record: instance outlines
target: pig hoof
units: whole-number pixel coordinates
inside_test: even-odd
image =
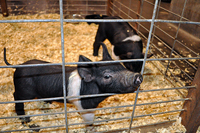
[[[93,56],[98,56],[98,53],[93,53]]]
[[[86,133],[94,133],[98,131],[93,127],[95,126],[86,126]]]
[[[48,104],[52,104],[52,101],[46,101],[43,103]]]
[[[30,127],[28,128],[36,128],[41,126],[33,124],[28,126]],[[40,129],[32,129],[33,131],[38,132],[39,132]]]
[[[142,75],[139,74],[135,76],[135,83],[136,85],[140,85],[142,83],[143,79]]]
[[[22,124],[24,124],[30,122],[31,122],[31,121],[30,117],[24,117],[19,119],[22,120]]]

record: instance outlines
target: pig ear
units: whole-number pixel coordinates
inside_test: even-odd
[[[79,62],[93,62],[91,60],[86,57],[82,55],[80,55],[79,58]]]
[[[103,60],[112,60],[112,59],[107,49],[106,45],[102,42],[101,43],[103,50]]]
[[[83,81],[87,82],[91,82],[93,80],[92,73],[92,69],[93,65],[91,64],[79,64],[77,68],[78,70],[78,72]],[[82,55],[80,55],[79,58],[79,62],[91,62],[91,60]]]

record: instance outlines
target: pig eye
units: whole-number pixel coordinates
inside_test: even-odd
[[[107,85],[105,86],[112,84],[112,74],[108,73],[104,73],[104,76],[102,81],[104,85]]]
[[[112,76],[109,75],[104,76],[105,79],[108,79]]]

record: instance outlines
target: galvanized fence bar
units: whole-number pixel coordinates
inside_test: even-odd
[[[175,41],[177,42],[183,46],[185,48],[197,56],[199,56],[199,55],[188,47],[178,40]],[[174,37],[173,37],[169,34],[159,27],[155,25],[154,24],[155,28],[157,28],[171,38],[174,39]],[[195,67],[195,66],[191,64],[191,63],[186,60],[183,61],[185,61],[196,70],[198,69],[196,68]],[[174,52],[179,56],[181,57],[182,56],[175,51],[172,52]],[[167,43],[163,42],[163,44],[169,48],[169,46],[165,44]],[[146,31],[150,31],[147,29],[146,29],[143,25],[143,27]],[[138,30],[140,25],[140,23],[138,26]],[[135,12],[133,11],[133,13],[137,13]],[[140,34],[142,34],[141,31]],[[155,36],[154,33],[153,36]],[[158,38],[157,35],[156,37]],[[127,15],[126,13],[125,15]],[[144,18],[143,16],[142,18]],[[153,43],[153,40],[152,41]]]
[[[103,19],[64,19],[63,22],[152,22],[152,19],[105,19],[107,20]],[[29,19],[23,20],[25,19],[20,19],[18,20],[0,20],[0,23],[16,23],[37,22],[60,22],[60,20],[58,19]],[[200,25],[200,22],[186,21],[181,21],[171,20],[155,19],[154,22],[157,23],[155,22],[168,23],[174,23],[189,24]]]
[[[177,39],[177,42],[183,46],[183,47],[187,49],[191,52],[195,54],[196,56],[200,56],[198,54],[189,48],[185,45],[179,41]],[[170,47],[164,42],[156,35],[153,36],[157,37],[155,38],[162,42],[165,46],[171,50],[173,49]],[[155,25],[155,27],[162,31],[164,33],[171,38],[175,39],[173,38],[175,37],[173,37],[164,31],[160,28]],[[196,70],[197,70],[197,68],[189,62],[187,60],[183,60],[186,62],[192,67]],[[174,53],[180,57],[184,57],[182,56],[175,51],[173,51]],[[149,31],[147,28],[142,25],[141,26],[147,31]],[[144,35],[142,36],[147,39]],[[142,35],[141,31],[140,34]]]
[[[180,44],[191,52],[198,56],[198,54],[189,48],[181,42],[177,40],[175,41],[180,43]],[[163,32],[168,36],[174,39],[174,37],[173,37],[169,34],[164,31],[159,27],[157,27],[156,25],[154,26]],[[126,9],[130,9],[128,7],[121,3],[119,4],[123,5]],[[138,13],[132,10],[128,10],[131,11],[135,14],[138,15]],[[179,14],[180,18],[181,17],[180,21],[182,21],[183,17],[183,15],[180,16]],[[128,15],[127,13],[126,15],[126,13],[122,11],[124,14],[125,15],[129,16]],[[145,18],[141,15],[140,13],[140,18]],[[191,63],[187,62],[188,63],[190,64],[188,65],[193,65]],[[158,7],[161,8],[159,3]],[[150,4],[155,5],[153,3]],[[141,13],[143,12],[141,11],[140,11]],[[158,11],[157,14],[158,16]],[[180,23],[179,24],[180,26]]]
[[[169,12],[169,13],[179,17],[180,17],[182,16],[178,14],[164,8],[160,6],[159,8],[165,11]],[[152,3],[146,0],[143,0],[146,2],[154,6],[154,3]],[[190,20],[184,17],[182,17],[184,20],[189,21],[190,21]]]
[[[127,62],[131,62],[144,61],[144,59],[126,59],[128,60],[123,60],[107,61],[102,61],[86,62],[69,62],[64,64],[67,65],[76,65],[91,64],[99,64],[106,63],[104,64],[114,63]],[[0,66],[0,68],[16,68],[29,67],[44,66],[50,66],[61,65],[61,63],[47,63],[45,64],[41,64],[25,65],[16,65],[4,66]],[[200,59],[200,56],[196,57],[191,57],[175,58],[149,58],[145,60],[147,61],[158,61],[173,60],[183,60],[196,59]]]
[[[122,7],[126,7],[125,8],[130,10],[128,11],[130,11],[137,15],[140,15],[139,20],[141,18],[146,19],[140,14],[139,14],[136,12],[130,9],[128,9],[130,8],[125,5],[121,3],[120,4],[124,6]],[[198,54],[189,48],[181,42],[178,40],[175,41],[179,43],[180,43],[180,44],[191,52],[195,54],[195,55],[199,55]],[[173,39],[175,38],[173,37],[169,34],[159,27],[155,25],[154,26],[154,27],[159,29],[160,30],[168,36]],[[123,14],[131,18],[132,20],[133,18],[129,16],[129,15],[122,11],[121,12],[125,13]],[[158,8],[161,8],[159,3]],[[156,16],[158,16],[159,10],[158,11]],[[188,62],[191,66],[192,64]],[[158,2],[161,3],[161,2],[162,1]],[[140,11],[141,13],[143,12],[141,11]],[[183,17],[184,16],[180,17],[183,18]],[[156,17],[155,21],[157,19]],[[148,28],[147,31],[149,31]],[[137,21],[136,23],[138,23]],[[139,28],[138,29],[139,31]],[[153,43],[153,40],[152,41]]]
[[[187,74],[186,72],[180,68],[176,63],[172,62],[174,66],[174,65],[181,70],[181,72],[183,72],[190,80],[192,80],[192,77]],[[153,46],[154,46],[154,48],[156,48],[163,56],[167,56],[161,51],[152,43]],[[164,67],[167,67],[163,63],[161,63]],[[183,60],[187,62],[187,60]],[[170,73],[171,73],[171,70]],[[155,55],[154,55],[155,56]],[[172,61],[172,60],[171,60]]]
[[[177,112],[184,111],[184,109],[180,109],[178,110],[168,111],[164,112],[154,113],[145,115],[135,116],[135,118],[144,117],[156,115],[159,115],[169,113],[173,113]],[[116,118],[107,120],[103,120],[93,121],[93,123],[101,123],[111,121],[123,120],[127,119],[131,119],[131,117],[119,117],[121,118]],[[82,122],[84,123],[77,123],[69,124],[69,126],[76,125],[87,124],[87,122]]]
[[[158,2],[158,0],[156,0],[155,3],[154,9],[153,12],[152,20],[150,28],[150,30],[147,43],[146,50],[144,57],[143,66],[142,64],[141,74],[145,73],[144,72],[144,67],[146,62],[147,56],[147,55],[149,48],[150,43],[151,35],[153,28],[155,16]],[[136,106],[135,107],[134,105],[133,110],[131,117],[131,120],[129,128],[128,133],[130,133],[133,120]],[[139,88],[141,87],[138,87],[136,94],[135,100],[134,103],[136,105],[138,97],[139,92]]]
[[[174,51],[175,46],[178,35],[180,27],[181,24],[179,23],[177,28],[176,35],[175,35],[173,44],[171,52],[169,58],[173,57],[172,56],[172,54]],[[185,0],[183,9],[181,15],[180,21],[182,21],[182,20],[184,13],[187,1],[188,0]],[[172,61],[168,61],[167,67],[165,72],[165,76],[166,75],[169,68],[170,62]]]
[[[184,86],[178,78],[170,71],[169,71],[171,75],[172,75],[176,82],[177,80],[178,84],[179,82],[181,86]],[[169,80],[167,81],[171,81],[169,82],[174,86],[176,86],[173,82],[171,78],[168,78],[165,74],[165,78]],[[163,62],[159,61],[162,65],[164,67],[166,67]],[[158,68],[159,71],[164,75],[163,71],[162,70]],[[156,67],[157,67],[155,63],[152,62],[152,64]],[[183,97],[182,93],[181,94]]]
[[[164,121],[156,123],[149,124],[138,126],[134,126],[130,129],[141,129],[147,127],[158,125],[169,123],[176,122],[176,120],[170,120],[168,121]],[[122,132],[128,130],[128,128],[123,128],[119,129],[113,130],[109,132],[110,131],[106,131],[96,132],[97,133],[107,133],[105,132],[112,133],[117,133]]]
[[[182,60],[183,58],[183,61],[184,61],[188,64],[194,69],[197,70],[197,68],[188,61],[184,59],[186,57],[184,57],[182,56],[175,51],[173,52],[182,59],[179,60]],[[172,50],[172,48],[170,47],[157,36],[154,37],[159,40],[161,43],[162,41],[162,45],[163,43],[168,49]],[[186,76],[187,74],[187,78],[188,76],[191,80],[192,79],[186,72],[181,69],[180,68],[177,64],[173,62],[173,64],[181,70],[181,72],[183,72]],[[157,46],[152,43],[152,44],[154,47],[155,48],[164,56],[167,57],[158,47],[157,49]],[[140,32],[139,32],[146,40],[148,38],[146,37]],[[141,25],[147,32],[148,30],[148,29]],[[199,57],[200,57],[197,53],[195,54]],[[190,51],[192,51],[191,49]]]
[[[32,128],[24,129],[16,130],[2,131],[3,132],[15,132],[20,131],[33,130],[44,129],[49,128],[64,127],[67,125],[57,125],[59,126],[50,126],[44,127]],[[134,118],[144,117],[156,115],[160,115],[169,113],[173,113],[177,112],[184,111],[184,109],[178,109],[180,110],[175,110],[163,112],[154,113],[142,115],[135,116]],[[119,117],[121,118],[116,118],[107,120],[103,120],[93,121],[93,125],[95,123],[100,123],[112,121],[123,120],[127,119],[127,120],[131,118],[132,117]],[[89,123],[87,122],[84,122],[80,123],[74,123],[68,124],[68,126],[80,125],[87,124]],[[41,115],[30,115],[33,116],[43,116]],[[53,115],[51,114],[42,114],[45,115]],[[54,113],[57,114],[62,114],[60,113]]]
[[[21,131],[32,130],[36,130],[50,128],[64,127],[66,125],[59,125],[57,126],[52,126],[44,127],[32,128],[24,129],[16,130],[2,131],[3,132],[14,132]],[[169,113],[173,113],[177,112],[184,111],[184,109],[178,109],[180,110],[175,110],[163,112],[149,114],[143,115],[139,115],[134,117],[134,118],[147,117],[147,116],[160,115]],[[127,120],[131,118],[132,117],[119,117],[121,118],[116,118],[107,120],[103,120],[93,121],[93,125],[95,123],[100,123],[112,121],[124,120],[127,119]],[[80,123],[76,123],[68,124],[68,126],[73,126],[77,125],[90,124],[87,122],[84,122]],[[131,129],[133,128],[132,126]]]
[[[143,8],[144,0],[139,0],[141,1],[140,4],[140,10],[139,19],[143,18],[142,13],[143,9],[142,11]],[[138,24],[137,32],[138,31],[139,33],[140,25],[141,25],[139,21]],[[140,33],[141,35],[141,32]]]
[[[175,41],[180,44],[189,51],[196,55],[197,56],[199,55],[194,51],[192,50],[187,46],[178,40]],[[174,37],[169,34],[159,27],[158,26],[154,26],[166,35],[172,39],[174,39]],[[163,44],[167,45],[166,44],[165,41]],[[147,30],[148,30],[148,29],[147,28]]]
[[[63,97],[58,97],[54,98],[45,98],[41,99],[25,100],[10,101],[4,102],[0,102],[0,104],[4,104],[17,103],[32,102],[44,101],[55,100],[62,100],[65,98]],[[168,88],[157,89],[149,90],[142,90],[138,91],[141,93],[143,92],[147,92],[162,91],[171,90],[184,89],[195,88],[195,86],[186,86],[182,87]],[[115,95],[111,93],[112,94],[107,93],[109,94],[100,94],[102,95],[98,94],[88,95],[74,96],[70,96],[66,97],[67,99],[71,99],[84,98],[94,97],[107,96]],[[2,119],[1,117],[0,119]]]
[[[1,133],[7,132],[12,133],[10,132],[15,132],[28,131],[33,132],[34,131],[38,132],[38,130],[43,129],[54,128],[65,127],[65,125],[60,125],[58,126],[53,126],[43,127],[35,128],[37,127],[33,128],[22,129],[16,130],[11,130],[5,131],[1,131]]]
[[[159,14],[161,1],[158,2],[158,3],[156,17],[155,15],[155,19],[158,19],[158,16]],[[154,24],[153,30],[152,35],[153,33],[151,40],[152,43],[155,35],[156,24]],[[151,46],[150,47],[151,49]]]
[[[62,59],[62,63],[58,63],[31,65],[22,65],[4,66],[0,66],[0,68],[7,68],[28,67],[41,66],[58,65],[62,65],[63,79],[63,87],[64,97],[54,98],[40,99],[30,100],[26,100],[7,102],[0,102],[0,104],[13,103],[22,102],[43,101],[47,100],[64,99],[65,110],[64,115],[65,113],[65,125],[55,126],[36,128],[17,130],[11,130],[14,131],[22,131],[36,129],[52,128],[61,127],[66,127],[66,132],[68,132],[68,126],[76,125],[80,125],[80,123],[70,124],[67,123],[67,113],[82,112],[86,111],[85,110],[81,111],[67,111],[66,100],[66,99],[71,98],[66,96],[66,92],[65,87],[66,89],[65,76],[65,65],[84,64],[92,64],[105,63],[122,62],[126,62],[143,61],[142,74],[143,74],[146,61],[159,61],[166,60],[170,61],[175,60],[198,59],[200,59],[200,57],[190,57],[181,58],[183,57],[177,58],[171,58],[147,59],[147,54],[150,43],[150,40],[153,27],[156,22],[172,23],[185,24],[193,24],[200,25],[200,22],[182,21],[182,17],[180,21],[168,20],[164,20],[156,19],[155,17],[156,7],[158,7],[158,0],[156,0],[154,8],[154,12],[152,18],[153,19],[126,19],[120,20],[122,19],[110,20],[100,20],[96,19],[92,20],[67,19],[63,20],[63,8],[62,10],[63,5],[62,0],[59,0],[60,6],[60,20],[56,19],[32,20],[0,20],[0,23],[11,23],[32,22],[60,22],[61,28],[61,39]],[[139,59],[118,61],[98,62],[71,63],[65,63],[64,56],[64,39],[63,22],[151,22],[151,26],[148,38],[147,47],[145,54],[145,58],[143,59]],[[131,105],[123,106],[111,107],[96,109],[89,109],[91,110],[112,109],[112,108],[133,107],[132,117],[127,117],[115,119],[96,121],[94,123],[110,121],[125,119],[131,119],[130,127],[125,130],[129,130],[133,128],[132,125],[133,118],[142,117],[161,114],[168,113],[176,112],[179,111],[183,111],[183,109],[179,110],[163,112],[138,116],[134,116],[135,108],[137,106],[152,104],[157,104],[162,103],[180,101],[189,100],[191,99],[182,99],[167,101],[154,102],[150,103],[136,104],[137,100],[138,93],[141,92],[149,92],[154,91],[169,90],[180,89],[191,88],[191,86],[189,87],[172,88],[168,88],[153,90],[143,90],[139,91],[139,88],[136,93],[135,104]],[[41,114],[33,115],[24,115],[27,116],[41,116],[46,115],[63,114],[63,112],[58,112],[56,113]],[[85,96],[75,97],[70,97],[73,98],[82,98],[86,97],[101,96],[99,95],[89,95],[91,96],[83,95]],[[15,116],[17,117],[1,117],[0,119],[20,118],[20,116]],[[102,94],[102,96],[105,96],[112,95],[114,94]],[[5,132],[10,132],[8,131],[2,131]],[[178,35],[178,31],[177,29],[177,33]],[[81,124],[85,124],[87,123],[83,123]]]
[[[129,8],[128,12],[128,16],[130,19],[130,13],[132,0],[129,0],[129,6],[128,10]]]
[[[68,133],[68,126],[67,111],[67,104],[66,106],[67,102],[66,95],[67,94],[66,89],[65,69],[65,59],[64,44],[64,36],[63,21],[63,0],[59,0],[60,14],[60,26],[61,30],[60,28],[61,34],[61,43],[62,59],[62,72],[63,88],[64,101],[65,117],[65,122],[66,132]]]
[[[4,102],[0,102],[0,104],[5,104],[16,103],[31,102],[45,101],[56,100],[62,100],[65,98],[63,97],[57,97],[53,98],[43,98],[39,99],[25,100],[10,101]],[[83,98],[96,97],[107,96],[116,95],[116,93],[107,93],[103,94],[95,94],[89,95],[73,96],[67,96],[66,99],[72,99]],[[180,89],[184,89],[195,88],[195,86],[186,86],[182,87],[168,88],[153,89],[151,90],[139,90],[140,93],[145,92],[149,92],[160,91],[173,90]],[[136,93],[135,91],[134,93]]]
[[[157,27],[155,22],[153,29],[151,40],[151,41],[149,42],[153,42],[155,34],[155,31]],[[155,18],[156,20],[158,18],[159,12],[161,1],[159,1],[157,8],[157,12]],[[151,49],[152,45],[150,45],[149,51],[151,51]],[[152,44],[153,43],[151,43],[151,44]]]

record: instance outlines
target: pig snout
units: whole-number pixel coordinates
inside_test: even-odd
[[[134,81],[134,85],[138,86],[142,83],[143,79],[142,75],[140,74],[136,74],[135,77]]]
[[[137,87],[138,86],[142,83],[143,79],[142,75],[138,73],[128,72],[126,72],[124,80],[125,85],[128,86]]]
[[[141,83],[142,83],[143,79],[142,75],[138,73],[134,73],[130,71],[127,71],[122,74],[125,76],[121,77],[120,83],[122,84],[123,87],[120,89],[121,94],[122,93],[130,93],[134,92]]]

